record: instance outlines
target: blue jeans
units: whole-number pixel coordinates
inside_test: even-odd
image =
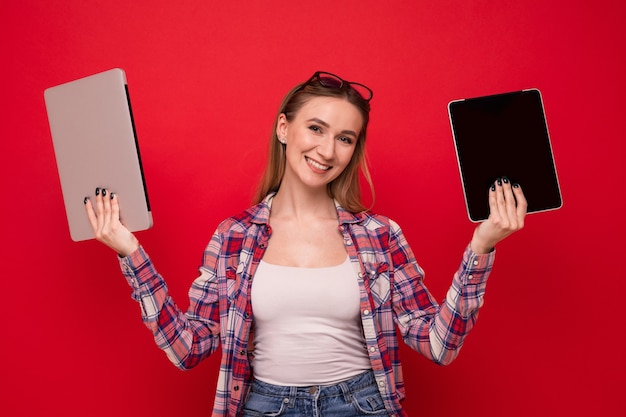
[[[383,416],[387,415],[382,398],[379,392],[372,372],[368,371],[336,385],[324,386],[294,387],[273,385],[254,379],[251,390],[244,407],[243,417],[271,417],[275,416],[288,417],[308,416],[313,417],[346,417]]]

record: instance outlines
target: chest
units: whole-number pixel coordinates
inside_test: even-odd
[[[251,288],[251,298],[253,313],[257,326],[261,323],[284,323],[286,328],[297,329],[300,324],[305,322],[320,323],[331,323],[334,328],[349,322],[358,322],[361,295],[358,280],[350,261],[346,256],[343,263],[337,266],[320,268],[300,268],[275,265],[262,261],[257,268]]]
[[[263,259],[272,264],[296,267],[311,268],[327,267],[341,264],[345,259],[347,254],[344,243],[344,238],[338,228],[336,220],[330,221],[317,222],[308,224],[304,223],[293,224],[292,222],[285,222],[279,221],[272,224],[272,234],[267,246]]]

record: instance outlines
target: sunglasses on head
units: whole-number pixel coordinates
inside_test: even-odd
[[[315,81],[319,82],[320,85],[327,88],[342,89],[346,85],[355,91],[368,103],[373,97],[373,91],[368,87],[360,83],[353,82],[344,80],[340,77],[334,74],[321,71],[319,71],[314,73],[312,77],[303,84],[308,85]]]

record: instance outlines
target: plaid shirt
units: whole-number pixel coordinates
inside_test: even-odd
[[[486,283],[496,253],[481,255],[473,253],[468,244],[459,268],[441,306],[433,298],[423,283],[423,274],[399,226],[388,218],[367,212],[352,214],[336,204],[340,231],[359,283],[362,326],[373,372],[389,416],[407,416],[400,406],[405,394],[401,367],[398,356],[397,329],[406,344],[434,362],[445,365],[454,360],[466,336],[473,326],[483,301]],[[222,346],[222,355],[213,415],[234,417],[240,415],[252,381],[251,361],[254,353],[253,318],[250,297],[251,283],[272,232],[269,222],[272,194],[263,202],[221,223],[205,250],[199,277],[194,281],[189,291],[190,305],[186,314],[179,310],[170,297],[165,283],[142,248],[120,261],[123,272],[133,291],[132,296],[141,306],[143,321],[152,332],[158,345],[175,365],[182,369],[192,368]]]

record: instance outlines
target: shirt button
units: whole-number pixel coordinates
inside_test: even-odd
[[[358,276],[361,278],[365,277],[363,276],[365,275],[361,272],[359,272]]]
[[[385,386],[385,382],[383,381],[381,381],[377,384],[381,387],[384,387]]]
[[[473,279],[473,275],[471,273],[468,277],[469,280],[472,280]]]
[[[239,386],[234,386],[233,389],[234,391],[238,391],[239,390]]]
[[[478,260],[474,260],[473,263],[474,266],[477,266],[479,264]]]
[[[348,246],[352,245],[352,240],[346,240],[345,244]]]
[[[369,350],[371,351],[369,352],[376,352],[376,347],[371,346]]]
[[[368,314],[369,316],[370,311],[369,313],[369,309],[368,311],[367,309],[363,311],[363,314],[367,316]]]

